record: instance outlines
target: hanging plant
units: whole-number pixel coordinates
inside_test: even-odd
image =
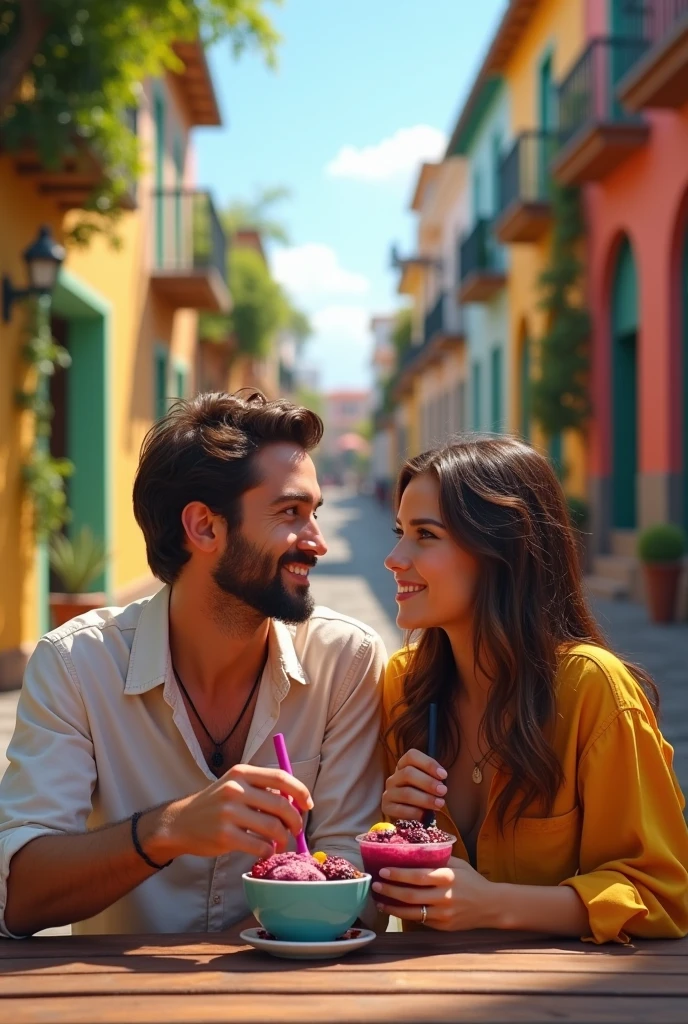
[[[549,329],[540,342],[539,377],[532,382],[532,412],[547,436],[551,438],[568,429],[582,430],[590,414],[589,369],[590,316],[580,302],[582,263],[577,253],[584,229],[579,190],[552,184],[553,233],[550,264],[540,276],[539,285],[544,295],[541,306],[548,314]]]
[[[23,475],[28,495],[34,509],[34,528],[37,539],[44,540],[60,529],[70,518],[65,481],[75,471],[71,460],[52,457],[49,447],[54,410],[48,396],[50,379],[59,369],[67,369],[72,362],[68,351],[54,340],[50,327],[50,297],[42,296],[32,302],[30,309],[31,334],[23,349],[23,356],[28,369],[32,369],[33,388],[18,393],[16,397],[18,406],[32,413],[34,420],[34,441],[30,455],[23,467]]]

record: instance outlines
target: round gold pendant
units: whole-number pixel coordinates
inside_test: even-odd
[[[483,778],[482,772],[480,767],[477,763],[474,767],[472,774],[472,778],[473,782],[477,785],[481,783]]]

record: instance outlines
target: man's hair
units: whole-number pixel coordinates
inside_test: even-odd
[[[262,448],[272,443],[292,443],[310,452],[322,438],[323,422],[316,413],[282,399],[270,401],[260,392],[246,389],[244,394],[206,393],[175,402],[166,415],[153,425],[143,441],[133,492],[134,515],[145,537],[148,562],[153,574],[165,583],[173,583],[190,556],[184,545],[185,534],[181,519],[183,509],[192,501],[202,502],[226,520],[231,529],[241,524],[241,496],[261,482],[255,459]]]

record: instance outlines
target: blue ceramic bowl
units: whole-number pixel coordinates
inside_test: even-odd
[[[335,940],[353,925],[365,905],[372,877],[368,874],[360,878],[337,881],[279,881],[254,878],[248,874],[242,874],[244,891],[251,910],[261,926],[279,939],[286,941],[324,942]]]

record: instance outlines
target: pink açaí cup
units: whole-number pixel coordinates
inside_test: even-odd
[[[434,869],[446,866],[449,860],[455,840],[453,836],[447,842],[421,843],[398,843],[392,844],[366,840],[367,833],[355,837],[359,844],[365,872],[372,876],[372,882],[381,881],[379,873],[382,868],[393,867]],[[404,906],[404,902],[388,896],[381,897],[386,905],[395,906]],[[402,885],[398,881],[394,885]]]

